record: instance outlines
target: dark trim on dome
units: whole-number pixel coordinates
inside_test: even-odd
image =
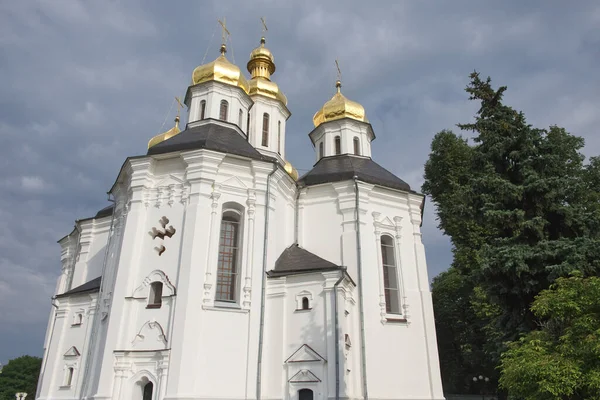
[[[148,149],[147,155],[154,155],[182,151],[202,149],[212,150],[224,153],[232,154],[254,159],[267,161],[268,159],[255,149],[238,131],[237,125],[222,122],[216,123],[211,123],[212,119],[208,119],[202,125],[191,127],[187,126],[185,130],[174,136]]]
[[[417,194],[419,194],[412,190],[408,184],[375,162],[371,158],[346,154],[346,155],[333,156],[321,158],[308,173],[299,178],[298,184],[302,186],[308,186],[327,183],[351,180],[355,177],[359,180],[368,183]]]

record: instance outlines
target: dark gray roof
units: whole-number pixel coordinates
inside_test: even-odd
[[[105,217],[110,216],[113,214],[114,208],[114,204],[112,204],[98,211],[94,218],[101,218]]]
[[[56,296],[57,297],[63,297],[71,295],[94,291],[98,291],[100,287],[101,281],[101,276],[92,280],[70,290],[66,292]]]
[[[273,270],[267,272],[268,276],[272,277],[317,271],[341,269],[341,267],[314,254],[300,247],[296,244],[294,244],[284,250],[275,263],[275,266]]]
[[[405,182],[369,158],[350,155],[341,155],[337,156],[325,157],[319,160],[309,172],[299,178],[298,182],[303,185],[307,186],[331,182],[350,180],[357,176],[358,180],[395,189],[407,191],[411,191],[410,186]]]
[[[201,125],[189,128],[170,138],[148,149],[147,155],[153,155],[179,151],[201,149],[206,149],[262,160],[267,158],[262,156],[234,127],[225,126],[221,124],[208,122]]]

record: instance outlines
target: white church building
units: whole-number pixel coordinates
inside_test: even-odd
[[[77,220],[73,231],[60,240],[62,269],[53,300],[44,347],[44,357],[36,399],[155,400],[234,400],[443,399],[432,306],[421,228],[424,197],[377,163],[370,150],[375,134],[361,105],[344,97],[338,80],[335,94],[314,114],[314,129],[308,135],[315,149],[315,164],[303,177],[286,160],[286,123],[291,114],[284,94],[270,76],[275,72],[274,58],[263,38],[246,63],[251,79],[227,59],[225,44],[218,59],[194,69],[184,102],[189,112],[185,129],[180,131],[178,116],[174,128],[149,140],[147,154],[126,158],[109,192],[110,204],[92,217]]]

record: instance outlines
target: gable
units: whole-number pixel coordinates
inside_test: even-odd
[[[322,356],[309,346],[306,344],[304,344],[294,352],[284,363],[308,362],[327,362]]]
[[[296,373],[289,381],[291,383],[314,383],[321,382],[321,380],[315,375],[310,371],[306,369],[303,369]]]
[[[64,357],[76,357],[80,356],[80,352],[78,350],[75,346],[72,346],[72,347],[68,349],[66,353],[65,352]]]

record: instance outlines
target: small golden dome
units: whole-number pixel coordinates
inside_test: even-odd
[[[316,112],[313,118],[314,127],[317,127],[324,122],[346,118],[351,118],[363,122],[368,122],[365,111],[363,106],[356,102],[347,99],[341,92],[341,83],[338,79],[336,83],[337,93],[328,101],[324,105],[320,110]]]
[[[298,172],[292,165],[289,161],[286,161],[284,167],[285,171],[295,180],[299,179],[298,178]]]
[[[221,55],[216,59],[210,63],[199,66],[195,68],[192,74],[192,85],[194,85],[209,81],[216,81],[239,87],[248,93],[248,83],[246,79],[239,68],[227,60],[225,56],[226,50],[224,43],[221,47]]]
[[[276,83],[270,80],[271,75],[275,72],[276,68],[273,55],[270,50],[265,47],[265,38],[262,36],[260,46],[254,49],[250,55],[250,59],[247,64],[247,68],[252,77],[249,83],[249,89],[248,94],[252,96],[256,94],[281,101],[285,105],[287,105],[287,98],[281,91]]]
[[[154,136],[148,143],[148,149],[149,149],[155,145],[164,141],[180,133],[179,123],[180,119],[179,116],[176,116],[175,121],[175,126],[169,130],[161,134]]]

